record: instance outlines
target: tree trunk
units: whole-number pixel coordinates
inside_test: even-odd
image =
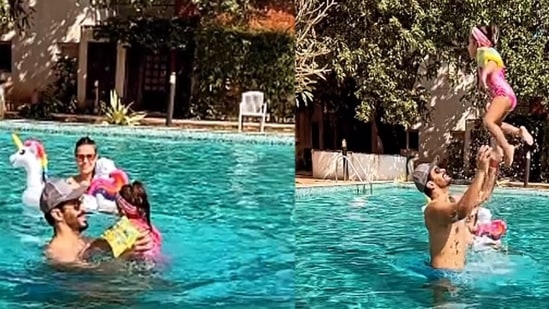
[[[383,149],[383,143],[378,133],[378,127],[377,122],[374,117],[371,121],[371,145],[372,153],[377,154],[383,154],[384,150]]]

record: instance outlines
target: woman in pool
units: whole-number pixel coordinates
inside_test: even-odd
[[[98,155],[96,142],[90,138],[86,136],[79,139],[76,143],[74,152],[75,156],[76,163],[78,168],[78,175],[67,178],[67,182],[72,186],[76,188],[82,185],[89,186],[94,176],[95,165],[96,165]]]

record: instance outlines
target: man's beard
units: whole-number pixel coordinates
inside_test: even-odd
[[[79,231],[79,232],[83,232],[84,231],[88,228],[88,225],[87,222],[84,226],[80,226]]]
[[[445,186],[444,186],[445,188],[451,186],[449,185],[453,184],[453,178],[452,178],[448,175],[446,174],[443,178],[445,181]]]

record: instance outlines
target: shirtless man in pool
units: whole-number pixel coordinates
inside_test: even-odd
[[[486,181],[491,180],[495,183],[495,177],[488,177],[490,166],[495,167],[500,163],[492,158],[492,149],[488,146],[482,146],[479,150],[477,156],[477,172],[471,184],[458,201],[450,196],[449,189],[452,180],[444,170],[437,166],[435,162],[430,164],[424,163],[417,166],[413,174],[414,182],[418,190],[429,197],[430,201],[424,211],[425,224],[429,234],[431,266],[436,269],[456,271],[463,270],[465,263],[466,251],[472,238],[465,219],[470,216],[475,208],[488,198],[490,190],[485,190],[486,194],[481,192],[487,188]]]
[[[63,179],[51,179],[46,182],[40,198],[40,208],[43,213],[46,220],[53,229],[54,235],[48,244],[45,249],[45,253],[49,260],[58,265],[86,266],[82,256],[93,239],[84,236],[83,232],[87,229],[88,225],[85,211],[82,205],[82,196],[86,190],[85,186],[75,188]],[[144,232],[138,239],[133,249],[135,251],[144,251],[148,250],[150,246],[150,242]]]

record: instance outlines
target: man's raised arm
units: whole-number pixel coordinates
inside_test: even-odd
[[[484,145],[479,149],[477,156],[477,170],[473,181],[456,205],[457,220],[465,219],[469,215],[476,205],[480,204],[482,200],[482,195],[481,193],[487,177],[487,173],[489,162],[491,155],[491,147]]]
[[[494,149],[492,152],[487,176],[483,185],[481,196],[481,201],[484,202],[488,200],[491,196],[495,187],[496,182],[499,171],[499,164],[502,159],[501,154],[497,152],[497,149]]]

